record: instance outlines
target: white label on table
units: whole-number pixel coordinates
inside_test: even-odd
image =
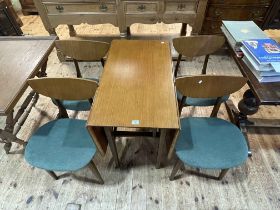
[[[132,125],[139,125],[140,124],[140,120],[132,120],[131,124],[132,122]]]

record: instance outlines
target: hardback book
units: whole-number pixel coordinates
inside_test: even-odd
[[[230,33],[225,27],[226,26],[222,25],[221,28],[222,31],[226,37],[228,41],[228,42],[234,50],[235,51],[240,51],[240,46],[242,46],[241,42],[240,44],[237,43],[235,39],[234,39]]]
[[[251,58],[249,58],[244,54],[243,60],[248,67],[249,65],[250,70],[252,70],[256,72],[256,74],[257,74],[262,77],[271,76],[280,76],[280,72],[275,71],[273,67],[269,70],[264,71],[256,69],[256,67],[254,63],[253,65]]]
[[[274,69],[272,65],[269,63],[263,64],[259,64],[257,60],[256,59],[246,47],[243,46],[240,48],[243,53],[244,57],[246,57],[250,63],[251,63],[255,70],[260,71],[270,71],[274,70],[276,71],[280,70],[280,69]]]
[[[258,64],[262,64],[264,65],[269,64],[273,62],[280,62],[280,44],[279,44],[275,41],[272,39],[250,39],[242,42],[244,46],[248,51],[255,59],[258,63]]]
[[[262,72],[255,70],[253,66],[248,60],[245,56],[242,59],[244,62],[248,67],[259,82],[262,83],[276,82],[280,82],[280,75],[276,75],[270,74],[273,76],[269,76],[270,73],[266,72]]]
[[[253,39],[267,39],[267,37],[265,33],[252,21],[222,21],[223,25],[231,35],[235,41],[239,44],[240,43],[244,40]]]

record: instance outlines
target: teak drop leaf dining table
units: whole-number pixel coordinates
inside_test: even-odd
[[[159,144],[156,167],[159,168],[162,161],[163,152],[165,143],[167,143],[167,147],[170,157],[175,144],[177,134],[180,128],[179,117],[177,109],[177,103],[172,71],[172,61],[169,43],[168,42],[144,40],[114,40],[111,45],[108,56],[96,95],[90,113],[87,123],[87,127],[101,154],[105,155],[108,143],[117,166],[119,165],[119,160],[116,148],[114,137],[119,136],[159,136]],[[118,131],[118,128],[137,128],[139,131]],[[142,129],[152,129],[154,132],[142,132]]]

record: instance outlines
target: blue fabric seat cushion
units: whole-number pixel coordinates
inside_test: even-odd
[[[89,100],[83,100],[79,101],[75,100],[61,100],[61,103],[65,109],[69,110],[78,111],[89,111],[91,108],[91,102],[90,104]]]
[[[216,104],[216,102],[217,98],[197,98],[187,97],[184,104],[186,106],[212,106]],[[182,100],[183,96],[178,90],[177,92],[177,98],[180,102]],[[222,102],[224,102],[228,100],[229,96],[228,94],[227,96],[223,96],[222,98]]]
[[[236,126],[229,122],[218,118],[191,117],[181,119],[181,130],[176,143],[176,155],[187,165],[194,167],[208,169],[225,169],[234,167],[242,164],[248,158],[248,149],[245,138],[241,132]]]
[[[65,109],[69,110],[78,111],[89,111],[91,108],[91,103],[87,100],[79,100],[81,101],[73,100],[61,100],[61,102]],[[98,83],[99,83],[99,79],[97,78],[85,78],[87,79],[95,81]]]
[[[74,171],[79,169],[87,165],[91,160],[96,152],[96,148],[86,128],[86,121],[82,120],[71,119],[65,118],[67,119],[60,119],[49,122],[38,129],[30,138],[26,147],[24,156],[27,162],[33,166],[44,169],[48,170],[59,171]]]

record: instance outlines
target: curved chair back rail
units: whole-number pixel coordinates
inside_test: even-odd
[[[94,97],[96,91],[98,87],[98,85],[96,81],[86,79],[76,78],[39,78],[37,79],[30,79],[29,78],[28,83],[34,91],[40,94],[44,95],[48,97],[53,98],[60,100],[86,100]]]
[[[201,75],[197,76],[187,76],[181,77],[176,79],[175,83],[176,87],[184,96],[196,98],[216,98],[231,94],[237,91],[243,87],[246,84],[247,80],[246,78],[238,76],[228,76],[208,75]]]
[[[107,53],[109,49],[110,45],[109,43],[97,41],[83,40],[57,40],[56,42],[56,46],[61,50],[63,54],[72,58],[76,60],[89,61],[101,60]]]
[[[225,38],[223,36],[213,35],[198,35],[200,36],[180,37],[173,39],[173,45],[176,50],[178,53],[187,57],[194,57],[206,55],[211,54],[215,52],[222,47],[225,42]]]

